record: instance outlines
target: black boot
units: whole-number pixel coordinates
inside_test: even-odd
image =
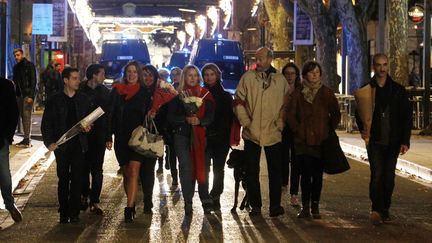
[[[134,208],[130,207],[125,207],[124,212],[125,222],[127,223],[131,223],[133,222],[134,214]]]
[[[311,216],[310,210],[310,206],[309,201],[301,203],[303,204],[302,208],[300,212],[297,216],[299,218],[310,218]]]
[[[312,216],[314,219],[321,219],[321,216],[319,210],[319,202],[317,201],[313,201],[311,206],[311,210]]]

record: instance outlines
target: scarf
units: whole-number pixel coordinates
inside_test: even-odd
[[[205,156],[206,132],[205,127],[199,125],[197,126],[192,126],[191,143],[190,150],[190,154],[192,165],[192,177],[197,180],[199,184],[205,183],[206,179]],[[185,90],[191,95],[203,98],[203,103],[199,108],[197,113],[195,114],[198,119],[201,120],[205,117],[206,107],[206,103],[209,102],[214,106],[215,102],[210,92],[205,88],[203,88],[198,85],[193,87],[185,84]]]
[[[125,100],[128,100],[132,98],[140,89],[140,84],[138,83],[132,84],[128,85],[130,84],[117,83],[112,86],[117,90],[118,94],[122,95],[126,95]]]
[[[316,83],[312,83],[305,79],[303,81],[303,87],[302,91],[301,91],[305,99],[308,103],[312,104],[315,97],[317,93],[322,86],[322,85],[321,81],[320,81]]]

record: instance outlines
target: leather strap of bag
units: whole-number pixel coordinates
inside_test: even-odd
[[[154,119],[153,119],[150,117],[146,115],[144,121],[144,125],[149,131],[150,132],[155,133],[153,134],[159,135],[159,133],[155,124]]]

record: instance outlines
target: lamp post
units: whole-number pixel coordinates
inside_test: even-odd
[[[430,87],[430,83],[431,79],[430,75],[431,71],[430,68],[431,61],[430,63],[431,41],[431,15],[430,6],[431,8],[430,0],[424,0],[424,4],[425,14],[424,20],[423,43],[424,43],[423,50],[423,75],[424,85],[425,91],[423,97],[423,126],[424,130],[421,132],[424,134],[431,134],[432,130],[430,126],[430,93],[431,95]]]

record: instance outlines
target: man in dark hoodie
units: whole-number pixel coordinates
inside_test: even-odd
[[[12,183],[9,162],[9,146],[12,142],[16,126],[17,126],[19,113],[15,95],[14,86],[12,81],[0,77],[0,112],[2,115],[0,119],[0,189],[6,208],[10,213],[15,222],[20,222],[22,218],[21,214],[14,203],[14,198],[12,192]]]

